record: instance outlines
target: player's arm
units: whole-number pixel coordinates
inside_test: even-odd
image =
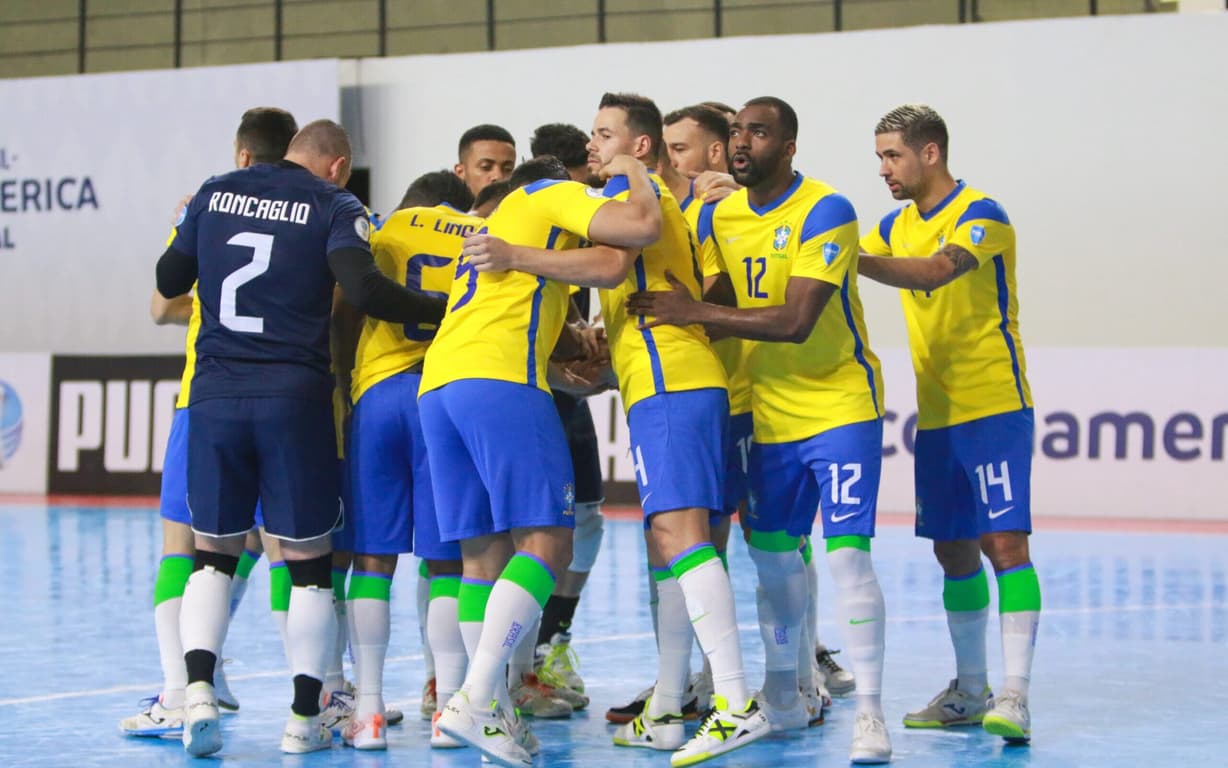
[[[731,336],[760,341],[801,343],[809,337],[822,312],[839,287],[825,281],[804,277],[790,277],[786,286],[784,304],[753,308],[736,308],[694,299],[685,285],[667,271],[666,276],[673,288],[669,291],[633,293],[627,301],[628,313],[651,316],[652,320],[639,326],[646,329],[660,325],[679,325],[702,324],[712,339]]]
[[[442,320],[446,306],[443,300],[411,291],[388,278],[378,269],[369,250],[364,248],[348,246],[330,251],[327,255],[329,267],[340,286],[346,300],[361,312],[377,319],[398,323],[438,323]]]
[[[607,203],[597,210],[590,222],[586,235],[589,240],[621,247],[641,248],[659,240],[662,226],[662,216],[656,191],[643,163],[628,155],[619,155],[602,169],[602,177],[626,176],[628,181],[628,198],[624,201],[615,200]]]
[[[159,291],[155,290],[151,296],[150,311],[151,317],[156,325],[188,325],[192,310],[192,297],[190,293],[166,299]]]
[[[356,350],[362,326],[364,315],[346,300],[339,286],[334,291],[330,340],[331,353],[337,385],[348,401],[351,390],[351,378],[355,363]]]
[[[932,291],[949,283],[966,273],[977,269],[979,265],[977,258],[965,248],[955,243],[948,243],[930,257],[915,258],[871,255],[863,252],[859,260],[858,273],[878,282],[905,290]]]
[[[515,270],[574,285],[601,288],[615,288],[623,282],[634,264],[638,250],[598,244],[588,247],[563,250],[553,250],[514,245],[490,234],[475,234],[466,238],[462,255],[479,272],[500,272]]]
[[[197,279],[198,263],[194,256],[183,253],[172,244],[167,248],[159,259],[156,266],[156,279],[157,293],[168,301],[182,296],[188,292]]]

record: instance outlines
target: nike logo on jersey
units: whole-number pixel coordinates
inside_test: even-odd
[[[989,511],[988,516],[989,520],[994,520],[1004,515],[1014,509],[1014,505],[996,511],[992,510]]]
[[[726,244],[732,243],[740,239],[740,236],[737,236],[733,237],[729,237],[725,239]]]
[[[830,517],[830,521],[833,523],[839,523],[856,516],[861,513],[859,511],[851,513],[848,513],[844,515],[837,516],[834,512]]]

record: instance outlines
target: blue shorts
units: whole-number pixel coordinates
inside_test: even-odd
[[[721,387],[653,395],[638,402],[627,413],[631,450],[642,507],[646,518],[660,512],[692,508],[722,510],[728,419],[728,402],[726,390]]]
[[[426,442],[441,541],[457,541],[520,528],[546,526],[574,528],[574,481],[566,437],[550,394],[524,384],[488,379],[457,380],[424,394],[418,403]]]
[[[256,501],[261,500],[268,534],[290,540],[309,540],[327,534],[339,523],[339,474],[337,469],[336,442],[331,406],[326,402],[289,398],[267,397],[259,398],[216,398],[191,404],[191,428],[188,435],[188,497],[194,531],[216,537],[244,533],[254,525]]]
[[[188,476],[187,465],[189,418],[189,408],[179,408],[174,414],[163,464],[160,493],[160,515],[166,520],[191,526],[192,522],[188,502]],[[255,511],[256,526],[263,527],[262,509],[258,500]]]
[[[748,466],[753,434],[753,418],[751,412],[729,416],[729,431],[728,448],[726,452],[726,463],[723,502],[720,512],[721,516],[734,514],[738,508],[748,498]]]
[[[388,555],[413,552],[422,558],[433,560],[459,560],[461,555],[457,542],[440,542],[425,441],[422,430],[417,399],[422,374],[403,372],[383,380],[369,388],[360,398],[352,413],[347,451],[349,476],[352,494],[346,522],[352,533],[352,549],[355,553]]]
[[[915,530],[917,536],[940,541],[975,539],[987,533],[1010,531],[1031,532],[1030,507],[1030,483],[1034,430],[1033,412],[1031,408],[987,417],[945,428],[917,431],[915,449],[916,516]]]
[[[822,517],[823,537],[874,535],[882,455],[882,420],[877,419],[837,427],[807,439],[788,443],[752,444],[749,466],[751,506],[747,516],[748,527],[753,531],[772,532],[784,531],[791,536],[811,535],[817,509]]]

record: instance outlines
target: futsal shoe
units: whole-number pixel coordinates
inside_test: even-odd
[[[570,644],[571,635],[565,632],[559,632],[552,636],[549,643],[539,645],[535,651],[535,670],[541,680],[556,688],[565,687],[582,695],[585,691],[584,681],[578,673],[579,659]]]
[[[354,710],[354,698],[353,694],[343,690],[339,690],[328,694],[323,708],[320,714],[320,721],[330,732],[334,736],[341,736],[347,724],[353,716]]]
[[[531,753],[521,744],[515,727],[493,702],[484,707],[471,704],[466,691],[458,691],[445,706],[435,724],[441,732],[478,750],[493,763],[514,768],[532,766]]]
[[[820,685],[816,685],[814,689],[802,693],[807,713],[809,728],[825,723],[825,714],[827,707],[831,705],[831,699],[824,688]]]
[[[639,747],[665,751],[678,750],[686,741],[681,713],[667,713],[654,718],[647,715],[651,707],[646,703],[644,711],[629,722],[619,727],[613,737],[613,743],[618,746]]]
[[[144,699],[140,702],[145,708],[139,713],[121,720],[119,726],[121,733],[128,736],[145,737],[178,738],[182,736],[184,712],[182,707],[176,708],[167,708],[162,705],[160,695]]]
[[[983,716],[983,727],[986,732],[1003,737],[1009,744],[1024,744],[1030,741],[1031,736],[1030,725],[1030,715],[1026,695],[1013,690],[1006,690],[993,704],[992,709]]]
[[[691,739],[671,755],[671,765],[675,768],[696,764],[745,746],[766,735],[771,731],[771,726],[755,699],[749,700],[744,709],[736,711],[732,709],[726,699],[719,695],[713,695],[714,708]]]
[[[332,745],[333,735],[328,727],[323,724],[321,715],[309,716],[303,716],[292,713],[286,723],[281,742],[281,752],[292,754],[301,754],[330,749]]]
[[[213,686],[205,682],[189,684],[185,690],[184,717],[182,737],[185,751],[194,756],[203,756],[215,753],[221,749],[222,743],[218,706]]]
[[[509,692],[514,705],[522,714],[543,719],[560,719],[572,717],[573,708],[569,703],[556,695],[556,689],[541,682],[534,673],[524,673],[520,680],[510,687]]]
[[[385,721],[387,726],[396,726],[402,723],[404,719],[404,713],[401,709],[393,708],[387,708],[385,711]]]
[[[856,683],[853,674],[839,665],[832,657],[840,651],[833,651],[818,643],[816,647],[815,659],[817,668],[820,673],[819,681],[827,688],[831,695],[841,697],[849,695],[855,691]]]
[[[655,690],[655,681],[654,684],[637,694],[629,704],[608,709],[606,715],[607,721],[617,724],[629,723],[643,712],[647,700]]]
[[[994,695],[988,686],[978,695],[958,689],[958,679],[950,680],[948,688],[934,697],[925,708],[905,715],[903,722],[905,726],[913,728],[939,728],[981,724],[986,714],[994,705]]]
[[[442,714],[442,711],[436,711],[432,717],[430,741],[430,747],[438,749],[447,749],[460,748],[466,745],[449,736],[438,729],[437,722]]]
[[[386,724],[383,714],[376,712],[366,717],[360,718],[356,714],[350,717],[343,730],[342,737],[345,744],[359,750],[387,750]]]
[[[891,761],[892,748],[884,720],[880,717],[869,713],[858,713],[854,726],[854,734],[850,752],[850,762],[854,764],[881,764]]]
[[[436,677],[431,677],[425,681],[422,691],[420,709],[420,713],[423,720],[432,721],[432,717],[438,708],[437,698],[436,681]]]
[[[788,707],[774,706],[761,691],[756,691],[753,696],[763,714],[768,721],[772,732],[778,732],[792,730],[803,730],[809,727],[811,716],[807,698],[799,693]]]
[[[230,663],[231,659],[223,659],[215,665],[214,678],[213,683],[219,708],[231,712],[237,712],[240,706],[236,696],[230,690],[224,668],[226,664]]]

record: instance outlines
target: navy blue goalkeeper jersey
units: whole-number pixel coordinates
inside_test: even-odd
[[[171,247],[197,260],[201,327],[196,343],[196,367],[190,402],[221,397],[295,397],[329,400],[334,385],[330,372],[329,327],[335,280],[325,256],[341,247],[368,250],[370,224],[364,207],[351,193],[319,178],[301,166],[284,161],[277,164],[261,164],[208,179],[185,209]]]

